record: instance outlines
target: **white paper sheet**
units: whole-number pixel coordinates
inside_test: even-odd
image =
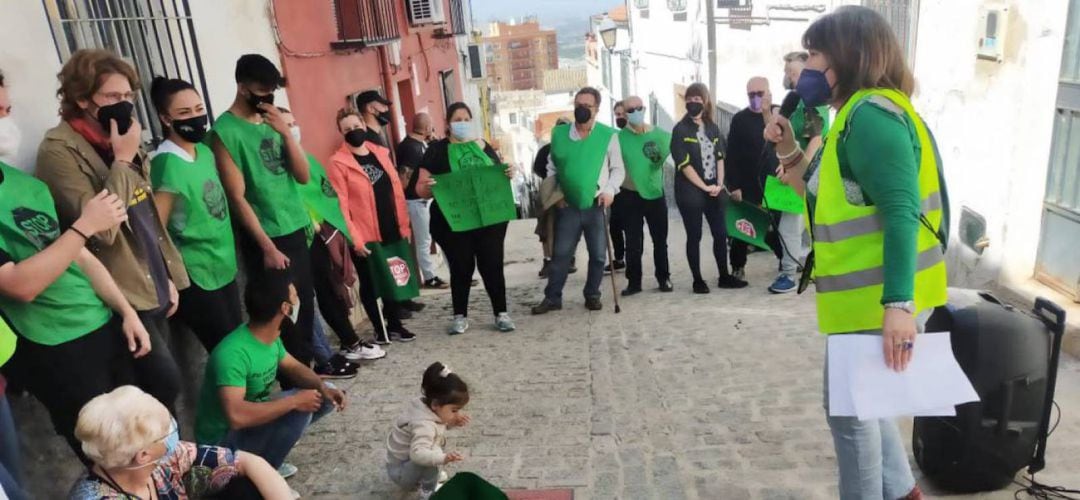
[[[829,399],[831,416],[856,416],[862,420],[906,416],[955,416],[955,405],[978,400],[978,396],[953,356],[949,332],[920,334],[915,344],[912,362],[904,372],[896,372],[887,368],[884,362],[881,337],[874,335],[831,335],[828,340],[829,372]]]

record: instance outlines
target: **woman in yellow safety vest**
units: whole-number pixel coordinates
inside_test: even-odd
[[[845,6],[813,22],[802,38],[810,57],[795,89],[807,107],[828,104],[839,111],[822,147],[813,158],[807,158],[791,135],[789,123],[779,116],[767,127],[766,138],[776,143],[782,179],[806,193],[814,245],[812,270],[817,290],[819,328],[823,334],[871,334],[883,337],[883,361],[890,369],[902,371],[909,365],[916,336],[932,309],[946,302],[946,275],[942,245],[947,206],[934,140],[909,101],[915,80],[904,60],[904,54],[885,18],[865,7]],[[913,478],[899,431],[893,419],[861,420],[856,417],[828,416],[839,465],[841,499],[918,499],[923,497]]]

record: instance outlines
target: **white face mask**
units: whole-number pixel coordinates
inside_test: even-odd
[[[297,324],[300,308],[300,302],[292,304],[292,308],[290,313],[288,317],[293,325]]]
[[[0,118],[0,160],[12,166],[15,166],[21,140],[21,132],[11,116]]]
[[[301,139],[301,130],[299,126],[293,126],[291,127],[290,128],[290,132],[292,136],[297,143],[300,143]]]

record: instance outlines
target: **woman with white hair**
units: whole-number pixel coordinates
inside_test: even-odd
[[[93,398],[80,410],[75,433],[85,454],[93,463],[85,475],[76,482],[69,495],[70,500],[128,499],[137,498],[144,500],[202,498],[248,498],[293,499],[293,494],[284,479],[261,457],[241,451],[180,441],[177,425],[164,405],[137,387],[128,385]]]

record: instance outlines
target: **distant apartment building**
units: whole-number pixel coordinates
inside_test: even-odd
[[[490,24],[488,36],[483,38],[487,55],[487,73],[492,89],[501,91],[542,89],[544,82],[544,71],[558,69],[558,50],[555,30],[543,30],[538,21],[533,18],[521,23],[506,23],[498,22]]]

